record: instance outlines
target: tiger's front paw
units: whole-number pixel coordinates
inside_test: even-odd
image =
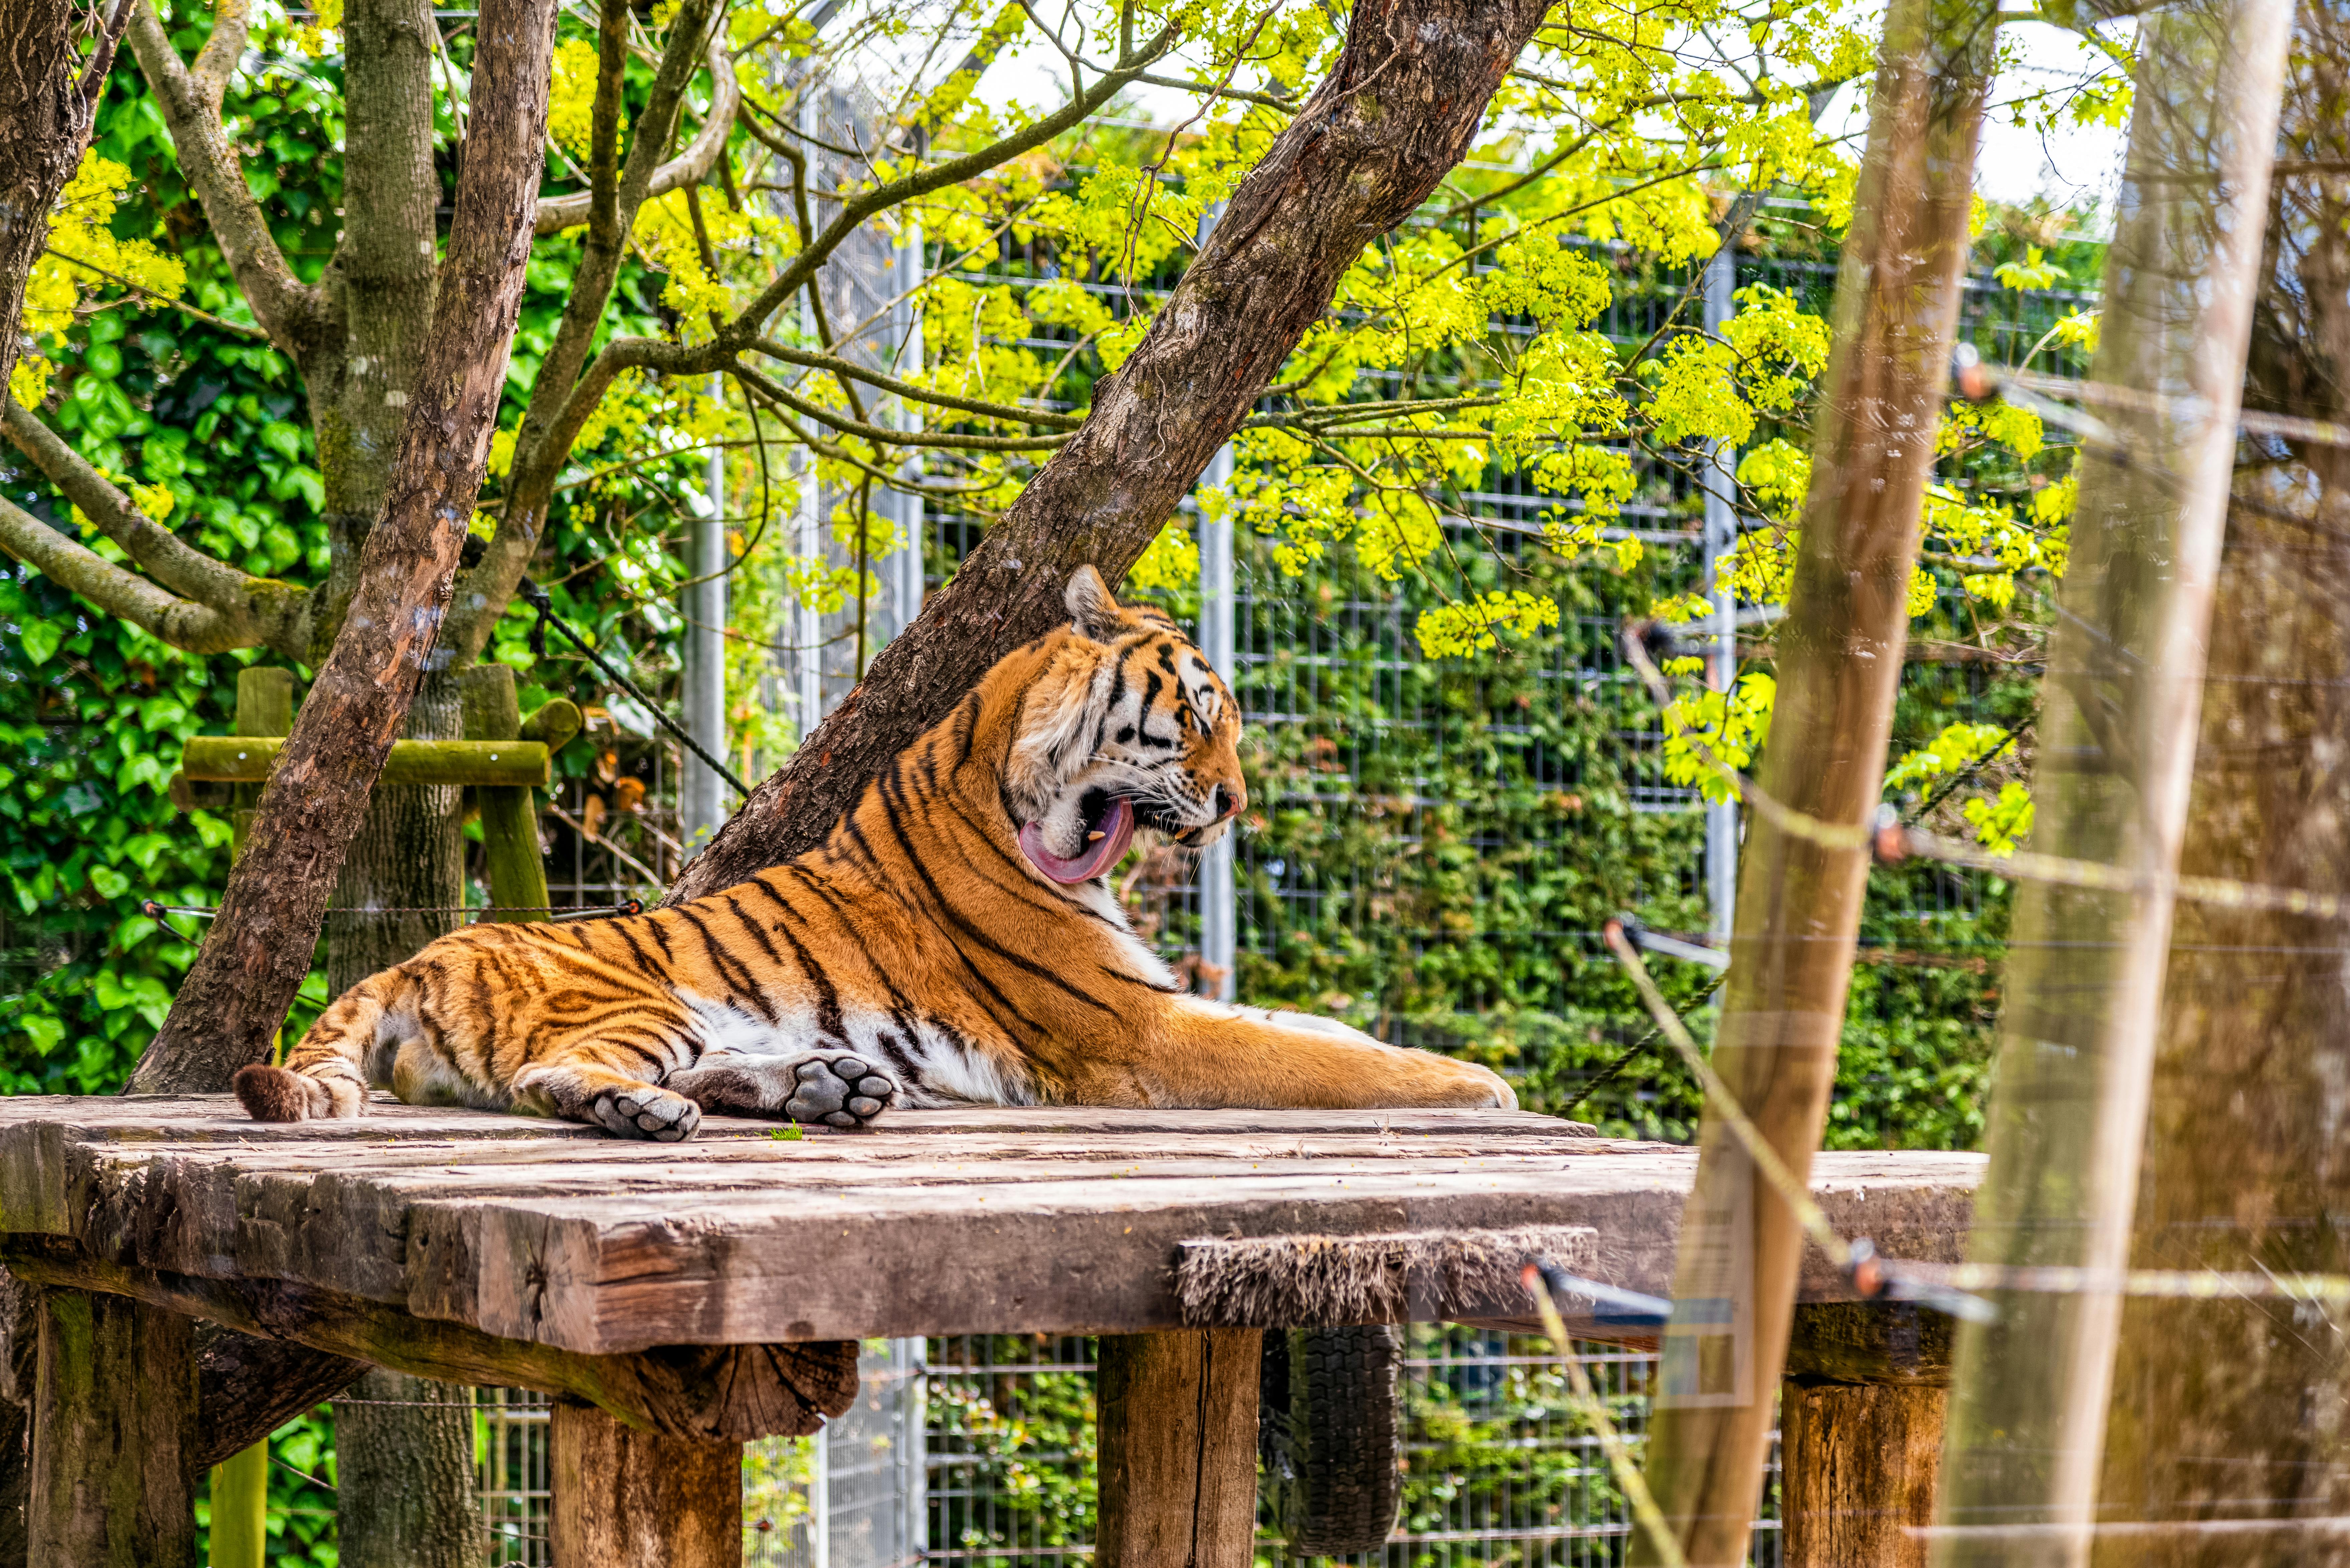
[[[1518,1110],[1519,1103],[1513,1088],[1497,1073],[1482,1065],[1439,1057],[1430,1064],[1436,1068],[1434,1091],[1413,1104],[1451,1108]]]
[[[695,1133],[702,1116],[702,1107],[686,1096],[652,1085],[639,1085],[600,1093],[589,1106],[595,1120],[618,1137],[670,1142],[681,1141]]]
[[[822,1124],[843,1128],[862,1126],[879,1115],[896,1096],[897,1085],[857,1055],[844,1053],[816,1053],[792,1064],[794,1085],[784,1108],[785,1114],[796,1122]]]

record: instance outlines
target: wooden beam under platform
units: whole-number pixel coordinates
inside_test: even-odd
[[[122,1298],[188,1318],[207,1320],[249,1336],[289,1341],[418,1376],[455,1383],[522,1386],[598,1407],[627,1426],[671,1438],[738,1443],[761,1437],[808,1435],[850,1407],[858,1386],[855,1342],[685,1346],[609,1355],[584,1355],[541,1344],[508,1339],[331,1291],[282,1281],[203,1279],[101,1262],[68,1243],[17,1236],[0,1243],[0,1262],[21,1279],[42,1286]]]

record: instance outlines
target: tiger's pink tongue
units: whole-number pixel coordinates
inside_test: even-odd
[[[1118,798],[1101,830],[1101,836],[1091,841],[1079,857],[1066,858],[1055,855],[1045,846],[1041,826],[1032,822],[1022,827],[1017,838],[1024,852],[1035,867],[1056,883],[1073,884],[1095,877],[1121,858],[1130,844],[1135,822],[1129,800]]]

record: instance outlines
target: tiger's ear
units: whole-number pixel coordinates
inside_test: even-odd
[[[1070,578],[1065,592],[1065,602],[1080,634],[1095,641],[1109,642],[1128,628],[1126,614],[1115,599],[1097,569],[1089,564],[1079,566]]]

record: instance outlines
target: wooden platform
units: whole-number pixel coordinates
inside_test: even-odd
[[[894,1113],[872,1131],[780,1137],[775,1125],[712,1116],[685,1146],[627,1143],[583,1127],[502,1115],[381,1106],[360,1121],[276,1127],[253,1123],[225,1096],[0,1100],[0,1230],[112,1264],[203,1280],[296,1282],[498,1336],[598,1356],[650,1348],[989,1332],[1138,1333],[1180,1324],[1170,1270],[1179,1243],[1200,1238],[1572,1224],[1596,1231],[1588,1272],[1626,1288],[1666,1294],[1693,1150],[1594,1137],[1575,1125],[1534,1115],[1482,1112],[1166,1112],[1042,1109]],[[1814,1181],[1833,1222],[1898,1258],[1959,1260],[1980,1156],[1848,1152],[1820,1157]],[[1809,1299],[1842,1299],[1840,1285],[1817,1259],[1805,1284]],[[1515,1315],[1523,1302],[1495,1301],[1482,1316]]]

